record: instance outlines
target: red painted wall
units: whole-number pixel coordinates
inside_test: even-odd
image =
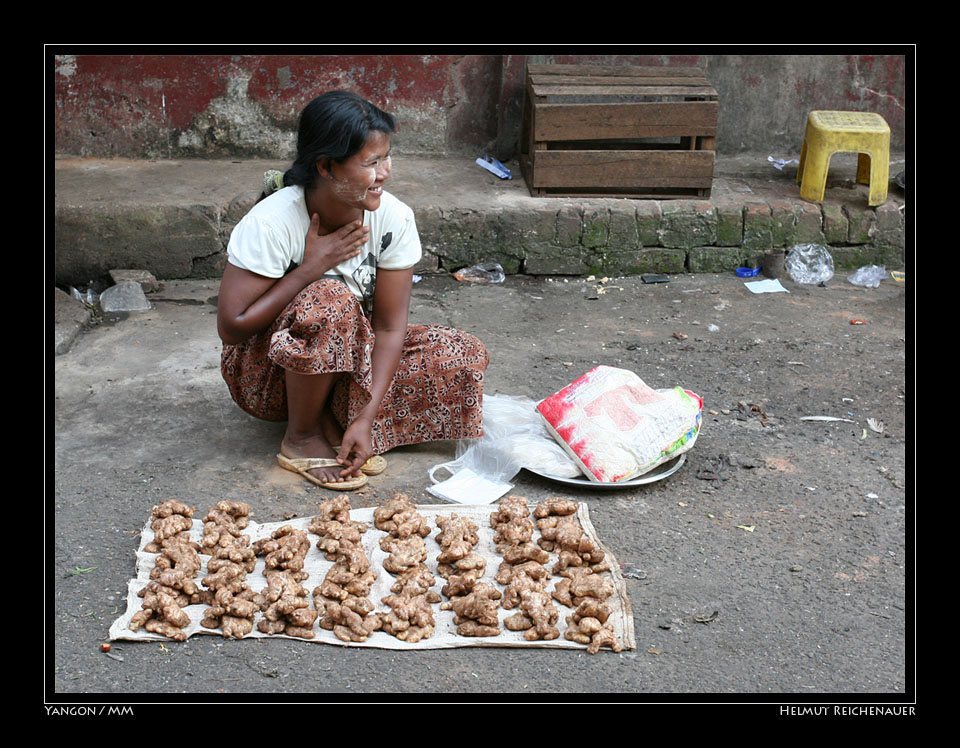
[[[236,90],[231,94],[231,82],[241,82],[248,110],[258,109],[270,125],[292,132],[300,109],[316,95],[335,88],[350,89],[389,111],[413,111],[432,118],[444,134],[442,146],[454,149],[458,143],[496,138],[501,59],[495,55],[240,55],[58,55],[54,60],[54,124],[57,152],[77,155],[120,156],[178,154],[180,135],[194,127],[203,132],[203,115],[220,99],[238,99]],[[199,155],[231,152],[230,142],[207,143]]]
[[[729,152],[797,147],[809,109],[854,109],[879,112],[891,125],[893,146],[906,146],[906,124],[910,118],[904,98],[909,68],[904,54],[810,55],[720,55],[676,54],[588,55],[580,54],[526,55],[220,55],[86,54],[80,54],[51,50],[53,114],[56,153],[71,156],[154,158],[245,156],[285,158],[298,112],[314,96],[336,87],[353,90],[400,117],[400,133],[394,144],[412,151],[480,151],[492,148],[504,158],[512,154],[519,132],[525,64],[530,61],[702,67],[721,96],[718,150]]]

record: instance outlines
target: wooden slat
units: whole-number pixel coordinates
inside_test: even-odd
[[[667,76],[652,78],[640,78],[628,76],[590,76],[556,75],[551,76],[533,75],[528,79],[533,86],[554,85],[552,86],[571,85],[594,86],[623,85],[636,86],[664,85],[687,86],[703,86],[712,87],[707,77],[693,77]]]
[[[624,75],[636,77],[681,76],[705,77],[702,68],[690,67],[629,66],[591,65],[587,64],[527,64],[528,75]]]
[[[533,141],[593,140],[717,135],[718,102],[641,102],[618,104],[537,104],[533,135]]]
[[[582,96],[599,97],[597,96],[626,97],[630,96],[641,97],[668,96],[681,97],[690,97],[694,96],[714,99],[718,97],[715,89],[709,86],[669,86],[647,85],[599,86],[589,86],[567,85],[563,86],[545,85],[533,86],[533,94],[539,97]]]
[[[709,188],[712,183],[714,151],[537,151],[530,188],[611,189],[644,187]]]

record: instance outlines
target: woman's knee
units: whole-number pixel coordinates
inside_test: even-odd
[[[408,329],[407,343],[413,347],[424,346],[445,359],[459,359],[463,365],[475,367],[482,370],[486,368],[489,362],[489,354],[483,342],[474,335],[455,328],[438,325],[411,325]]]

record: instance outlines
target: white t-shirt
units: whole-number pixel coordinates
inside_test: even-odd
[[[255,205],[234,228],[228,244],[228,261],[236,266],[269,278],[281,278],[295,264],[302,264],[310,219],[306,206],[303,186],[290,186],[279,190]],[[413,212],[408,206],[384,190],[379,208],[375,212],[364,211],[363,223],[370,228],[369,238],[358,256],[342,263],[326,274],[342,277],[356,297],[367,300],[373,296],[377,268],[396,270],[410,268],[420,260],[422,250]]]

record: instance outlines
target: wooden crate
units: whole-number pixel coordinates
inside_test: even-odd
[[[700,69],[692,68],[595,66],[589,65],[528,65],[523,110],[520,167],[532,196],[585,196],[650,198],[709,197],[712,184],[719,103],[717,94]]]

